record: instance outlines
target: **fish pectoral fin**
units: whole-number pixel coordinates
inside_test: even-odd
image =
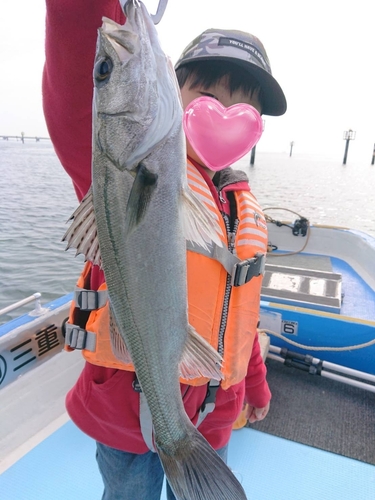
[[[67,242],[66,250],[72,248],[76,248],[76,256],[82,253],[85,257],[85,260],[91,261],[94,265],[101,265],[101,260],[95,215],[93,203],[92,189],[91,186],[89,190],[78,207],[71,216],[68,222],[73,221],[61,240]]]
[[[182,202],[180,205],[181,217],[183,228],[183,230],[186,240],[191,241],[208,250],[208,245],[213,242],[221,247],[223,246],[222,239],[223,234],[215,213],[210,211],[206,206],[190,188],[187,187],[182,190]]]
[[[162,444],[159,445],[157,434],[155,438],[156,448],[169,483],[176,497],[180,500],[247,500],[244,489],[234,474],[198,430],[191,426],[186,438],[182,441],[176,452],[172,453],[168,452]]]
[[[132,360],[129,352],[121,335],[115,319],[114,314],[110,307],[109,309],[110,334],[110,336],[112,351],[115,357],[120,361],[127,364],[132,363]]]
[[[158,176],[150,171],[141,163],[140,163],[137,168],[135,179],[130,193],[126,211],[125,222],[125,233],[129,235],[132,231],[141,221],[145,214],[151,198],[152,194],[156,188]]]
[[[179,366],[180,376],[186,379],[190,379],[200,377],[206,377],[211,379],[220,380],[224,377],[221,371],[222,362],[222,358],[218,352],[204,339],[199,335],[191,325],[189,325],[187,339],[182,354]]]

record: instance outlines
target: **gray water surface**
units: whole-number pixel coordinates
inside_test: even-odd
[[[72,291],[83,264],[83,256],[75,257],[73,249],[67,252],[61,239],[67,228],[66,222],[78,203],[69,177],[62,168],[50,142],[31,142],[1,141],[0,149],[0,309],[37,292],[42,293],[43,303]],[[252,189],[263,207],[281,207],[290,209],[309,219],[311,223],[330,224],[354,228],[375,235],[375,167],[365,163],[352,163],[344,166],[337,160],[327,157],[296,155],[290,158],[287,154],[257,153],[254,167],[249,165],[249,156],[237,163],[235,167],[245,170],[249,176]],[[278,214],[288,220],[295,220],[296,216],[292,212],[267,212],[273,217]],[[24,311],[20,310],[0,318],[0,324]]]

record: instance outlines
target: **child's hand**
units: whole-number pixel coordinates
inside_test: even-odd
[[[245,413],[246,418],[249,423],[254,423],[254,422],[263,420],[267,415],[270,407],[270,403],[268,403],[265,407],[261,408],[256,408],[252,406],[248,405],[246,405],[246,415]]]

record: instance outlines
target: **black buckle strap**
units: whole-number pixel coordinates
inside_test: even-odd
[[[207,405],[215,405],[216,397],[217,390],[218,390],[220,386],[220,382],[215,380],[211,380],[207,386],[207,391],[205,399],[202,404],[200,410],[200,412],[204,412],[206,408]]]
[[[232,286],[240,286],[247,283],[254,277],[264,274],[265,266],[265,254],[257,253],[254,258],[247,259],[238,263],[234,265],[231,282]]]
[[[135,373],[134,379],[132,383],[132,387],[135,392],[141,393],[142,391],[142,389],[139,382],[137,377]]]

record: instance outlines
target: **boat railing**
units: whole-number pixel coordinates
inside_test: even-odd
[[[39,316],[45,313],[46,309],[41,307],[41,293],[37,292],[33,294],[4,308],[0,310],[0,316],[4,315],[8,313],[24,306],[31,302],[35,301],[35,308],[28,315],[35,316]]]

